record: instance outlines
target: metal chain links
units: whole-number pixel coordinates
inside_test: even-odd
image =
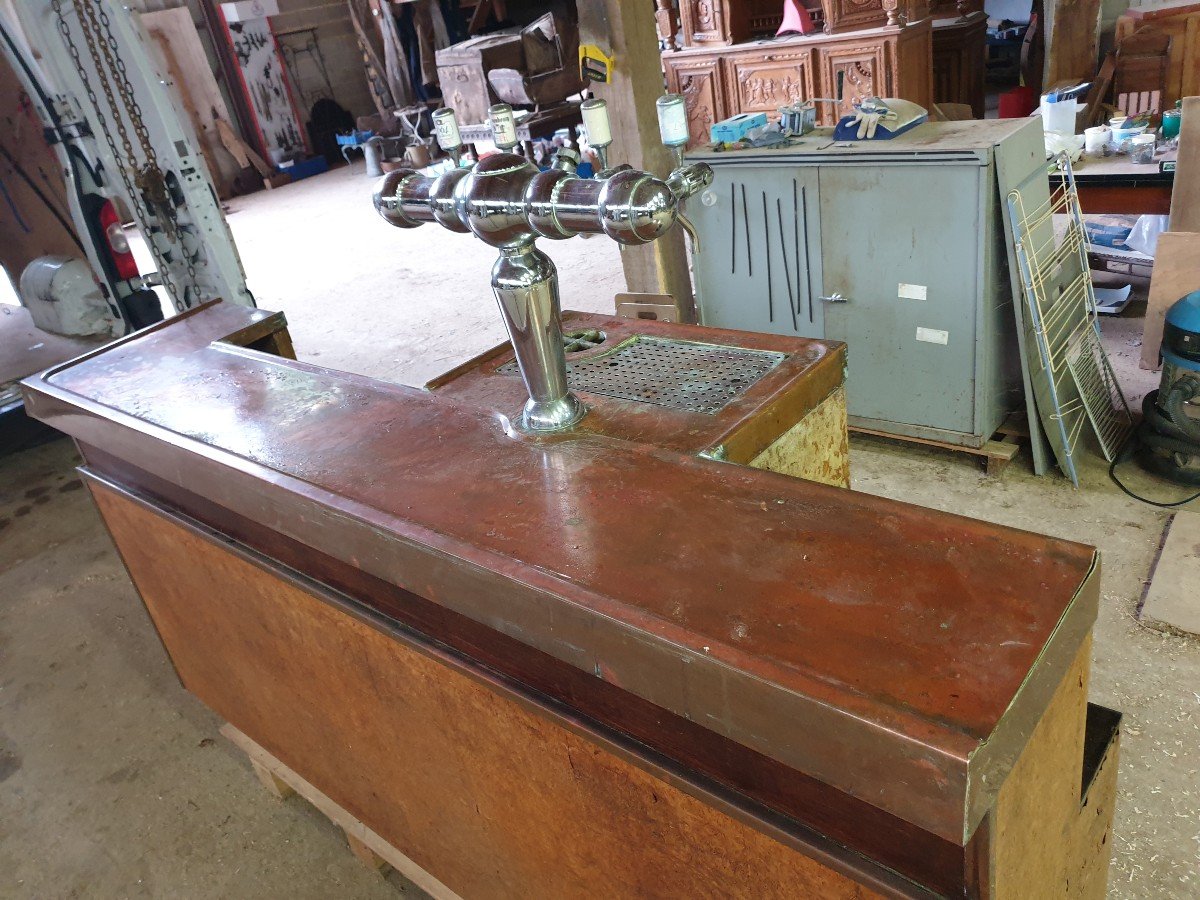
[[[107,106],[121,143],[121,153],[103,112],[63,13],[62,0],[51,0],[57,26],[84,87],[128,195],[146,220],[155,219],[168,241],[177,245],[186,266],[188,284],[181,290],[173,283],[163,251],[158,245],[154,235],[147,235],[147,243],[157,264],[161,281],[168,291],[178,312],[192,306],[190,295],[196,292],[196,273],[194,255],[189,253],[182,239],[182,230],[138,103],[102,0],[74,0],[82,33],[105,96]],[[132,124],[144,162],[139,162],[125,122],[126,115]],[[121,102],[113,93],[114,83]]]

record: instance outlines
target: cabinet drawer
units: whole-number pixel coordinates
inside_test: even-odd
[[[776,118],[779,107],[812,99],[816,93],[812,49],[768,51],[730,56],[724,59],[726,83],[735,109],[739,112],[765,112]]]

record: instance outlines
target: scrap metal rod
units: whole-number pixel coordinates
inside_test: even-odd
[[[741,184],[741,192],[743,208],[744,220],[745,237],[747,249],[748,265],[748,273],[751,278],[753,277],[753,270],[752,249],[750,243],[750,231],[748,207],[746,199],[745,183]]]
[[[764,247],[766,255],[769,322],[774,322],[772,270],[770,248],[769,217],[767,211],[767,203],[765,189],[761,194],[764,220]]]
[[[797,196],[797,182],[793,178],[793,192],[794,214],[796,213],[798,205],[800,216],[799,220],[803,227],[806,243],[807,239],[807,209],[805,189],[801,187],[798,201]],[[805,275],[808,311],[810,324],[814,322],[814,305],[811,278],[811,267],[806,262]],[[796,235],[797,252],[796,256],[797,272],[797,282],[799,285],[800,246],[799,226]]]
[[[730,186],[731,202],[731,213],[730,217],[731,229],[731,274],[736,274],[736,236],[737,232],[736,223],[736,200],[735,185],[731,182]]]
[[[796,296],[793,291],[791,274],[786,253],[785,232],[782,211],[782,203],[781,198],[777,196],[776,201],[779,230],[779,237],[789,301],[789,308],[791,313],[793,329],[797,331],[797,311]],[[798,279],[795,287],[799,288]]]

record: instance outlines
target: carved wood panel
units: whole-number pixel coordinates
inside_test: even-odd
[[[892,78],[887,65],[886,44],[871,44],[859,46],[822,50],[822,83],[827,96],[836,96],[839,76],[842,80],[842,103],[838,112],[839,116],[853,113],[853,102],[871,96],[887,97],[892,95]],[[824,104],[826,110],[831,109],[832,104]]]
[[[718,59],[689,60],[679,63],[665,56],[668,91],[683,95],[687,112],[690,139],[689,148],[707,144],[709,140],[709,129],[712,123],[730,115],[725,98]]]
[[[826,14],[825,32],[832,34],[879,26],[885,24],[888,18],[884,6],[883,0],[821,0]]]
[[[805,50],[738,55],[727,61],[727,87],[732,97],[732,104],[738,112],[765,112],[776,118],[779,107],[812,99],[816,94],[812,50]]]
[[[735,34],[731,24],[731,11],[727,0],[680,0],[680,15],[685,46],[712,46],[727,45],[743,38],[741,34]]]

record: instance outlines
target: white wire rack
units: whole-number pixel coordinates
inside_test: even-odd
[[[1023,289],[1026,331],[1035,341],[1039,365],[1030,368],[1041,417],[1062,470],[1078,486],[1075,454],[1086,426],[1093,429],[1106,460],[1112,461],[1132,427],[1132,416],[1100,340],[1095,294],[1087,258],[1086,238],[1076,185],[1068,157],[1064,153],[1057,161],[1063,174],[1062,186],[1050,192],[1048,199],[1028,208],[1023,193],[1017,189],[1008,194],[1010,220]]]

